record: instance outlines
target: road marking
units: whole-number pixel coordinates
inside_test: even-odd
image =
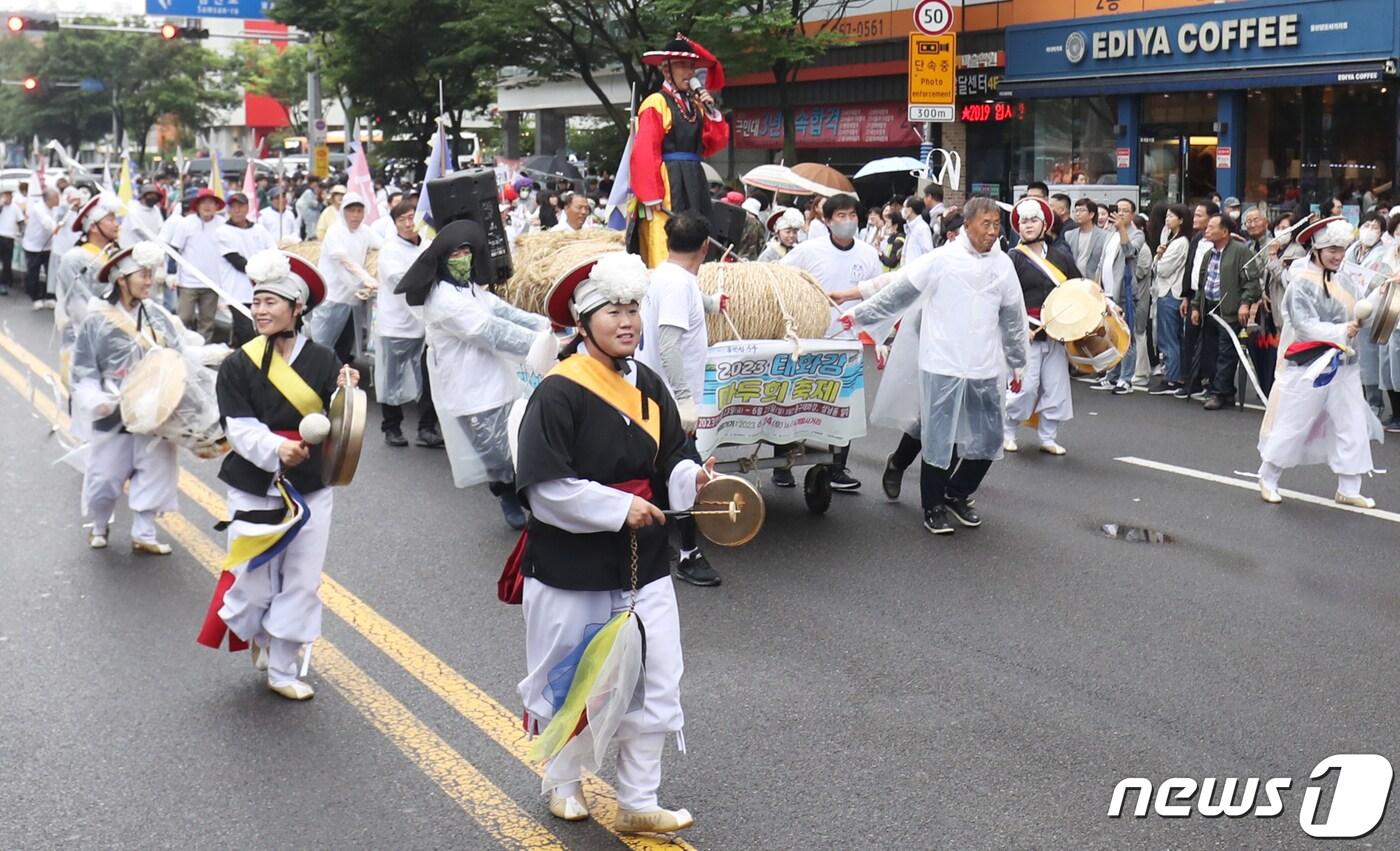
[[[383,653],[535,773],[542,776],[542,767],[528,761],[529,742],[520,723],[520,716],[513,713],[323,571],[322,597],[324,605]],[[680,838],[668,839],[644,835],[618,834],[611,829],[616,811],[616,792],[610,784],[590,773],[583,780],[586,801],[593,819],[628,847],[636,850],[668,848],[694,851],[693,847]],[[227,517],[225,500],[182,466],[179,475],[179,490],[218,521]],[[0,346],[40,376],[56,378],[54,370],[4,333],[0,333]],[[66,427],[68,417],[47,398],[38,395],[32,400],[41,413],[61,428]],[[26,381],[11,367],[0,359],[0,374],[21,392]],[[205,544],[218,552],[221,566],[223,551],[205,537]]]
[[[565,849],[563,844],[401,703],[336,648],[329,640],[322,638],[316,644],[317,673],[330,684],[380,732],[503,847],[517,849]],[[221,573],[225,552],[179,512],[163,514],[157,522],[214,577]],[[59,429],[66,429],[66,420],[46,397],[34,397],[35,407]],[[25,381],[11,365],[0,360],[0,376],[22,394]]]
[[[1259,487],[1257,480],[1245,480],[1131,456],[1122,456],[1114,460],[1137,466],[1247,490],[1258,493]],[[1311,504],[1397,523],[1400,523],[1400,514],[1375,508],[1367,509],[1337,503],[1332,499],[1281,488],[1279,494],[1289,500]]]

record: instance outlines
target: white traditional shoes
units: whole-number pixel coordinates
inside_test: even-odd
[[[549,811],[556,817],[566,821],[582,821],[587,819],[590,814],[586,806],[579,795],[572,795],[562,796],[552,789],[549,795]]]
[[[264,672],[268,670],[269,666],[269,653],[267,649],[255,643],[250,643],[250,653],[253,665],[256,671]]]
[[[289,700],[298,701],[308,700],[314,696],[314,689],[308,684],[300,680],[293,680],[287,683],[279,684],[268,683],[271,691]]]
[[[1003,449],[1006,452],[1013,453],[1018,451],[1019,448],[1015,439],[1010,437],[1004,438]]]
[[[88,539],[90,548],[95,549],[102,549],[108,547],[108,541],[106,531],[99,533],[94,529],[90,529],[88,533]]]
[[[1281,496],[1278,491],[1271,488],[1261,480],[1260,485],[1260,494],[1261,498],[1265,503],[1274,504],[1278,504],[1283,501]]]
[[[1066,449],[1054,441],[1050,441],[1041,443],[1040,452],[1056,456],[1062,456],[1066,454]]]
[[[694,820],[689,811],[683,808],[676,810],[632,811],[619,808],[614,821],[614,830],[620,833],[672,833],[693,826]]]
[[[168,555],[172,553],[172,547],[168,544],[156,541],[145,541],[137,539],[132,539],[131,546],[133,553],[141,553],[153,555]]]
[[[1335,501],[1339,504],[1368,509],[1374,508],[1376,504],[1374,500],[1360,495],[1346,495],[1338,491],[1334,496]]]

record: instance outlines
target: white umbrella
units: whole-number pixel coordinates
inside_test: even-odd
[[[912,157],[900,156],[874,160],[866,164],[854,175],[854,180],[874,175],[903,173],[908,174],[921,174],[924,170],[924,164]]]
[[[838,191],[815,183],[804,178],[784,166],[771,164],[758,166],[752,169],[740,179],[743,184],[750,187],[763,189],[777,193],[799,196],[812,195],[821,195],[828,196]]]
[[[704,175],[708,184],[723,184],[723,179],[717,170],[708,163],[702,162],[701,164]]]

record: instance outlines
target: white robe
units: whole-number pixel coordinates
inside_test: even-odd
[[[1281,357],[1293,342],[1326,341],[1350,346],[1355,342],[1344,333],[1363,290],[1343,276],[1333,276],[1334,295],[1324,293],[1319,268],[1306,260],[1291,268],[1291,280],[1284,298],[1288,320],[1281,337],[1279,365],[1260,432],[1258,447],[1262,461],[1280,468],[1325,463],[1339,476],[1357,476],[1373,470],[1370,440],[1383,441],[1383,430],[1363,395],[1360,366],[1355,355],[1344,355],[1339,369],[1329,382],[1319,387],[1314,384],[1333,358],[1329,353],[1304,366]]]

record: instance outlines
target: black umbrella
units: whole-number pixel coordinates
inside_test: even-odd
[[[577,166],[561,155],[534,155],[523,160],[521,167],[523,171],[540,175],[544,177],[552,177],[575,181],[582,181],[582,175]]]

